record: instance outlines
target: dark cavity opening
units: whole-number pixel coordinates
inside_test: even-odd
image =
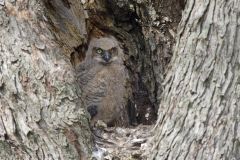
[[[181,11],[184,7],[184,0],[161,1],[163,3],[149,2],[137,2],[133,0],[129,1],[107,0],[99,4],[100,6],[93,9],[89,9],[89,25],[91,26],[90,33],[94,32],[98,34],[102,32],[115,36],[122,45],[125,55],[125,65],[129,72],[132,94],[129,98],[127,108],[131,125],[146,124],[151,124],[155,123],[161,99],[160,99],[162,92],[162,82],[165,76],[168,64],[172,56],[172,50],[174,43],[175,36],[172,32],[176,33],[178,24],[181,17]],[[151,12],[155,12],[156,14],[151,14]]]
[[[124,64],[129,72],[130,78],[130,85],[132,90],[132,94],[128,100],[127,110],[130,118],[130,123],[133,125],[144,124],[152,124],[156,121],[162,92],[162,82],[165,76],[168,64],[172,56],[172,49],[175,42],[174,41],[177,30],[177,26],[181,18],[181,12],[185,5],[183,0],[142,1],[128,0],[129,1],[109,0],[105,0],[101,1],[95,1],[95,5],[84,8],[88,14],[86,21],[80,21],[81,26],[86,26],[86,28],[76,28],[76,31],[81,31],[81,32],[71,35],[67,28],[66,22],[73,23],[78,20],[77,16],[73,18],[68,18],[68,9],[69,5],[64,3],[60,3],[57,1],[45,2],[49,12],[54,17],[53,20],[56,24],[53,23],[53,28],[63,45],[71,54],[70,58],[74,67],[83,60],[84,60],[88,42],[92,34],[99,34],[106,33],[114,36],[122,45],[125,55],[125,60]],[[75,35],[82,35],[80,37],[84,37],[83,39],[79,38]],[[58,7],[54,7],[56,2]],[[64,8],[67,12],[62,12]],[[82,7],[76,9],[82,10]]]
[[[129,1],[105,0],[106,12],[105,16],[106,16],[113,21],[113,27],[109,27],[102,25],[98,25],[103,29],[108,30],[115,34],[122,43],[125,51],[126,57],[125,65],[127,68],[131,77],[132,96],[129,100],[128,107],[128,111],[132,125],[139,124],[153,124],[157,118],[157,114],[161,100],[160,98],[163,90],[162,83],[169,63],[172,56],[174,42],[177,30],[177,26],[181,18],[181,12],[184,8],[185,4],[185,0],[164,0],[159,2],[155,1],[145,1],[139,2],[132,0]]]

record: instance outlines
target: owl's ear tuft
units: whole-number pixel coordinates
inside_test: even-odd
[[[110,49],[111,54],[114,55],[118,55],[118,48],[116,47],[114,47]]]

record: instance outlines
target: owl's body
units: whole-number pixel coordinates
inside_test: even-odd
[[[128,79],[128,74],[123,63],[123,53],[117,42],[112,36],[108,38],[92,39],[89,45],[85,60],[81,63],[77,70],[78,76],[77,75],[78,81],[82,90],[82,99],[86,108],[89,112],[92,118],[92,123],[94,123],[98,120],[102,120],[109,125],[113,125],[117,124],[124,125],[128,123],[128,117],[127,112],[125,106],[127,105],[128,91],[126,86]]]

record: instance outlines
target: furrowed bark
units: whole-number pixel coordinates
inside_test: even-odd
[[[239,25],[240,5],[239,1],[232,0],[226,1],[222,0],[202,1],[188,0],[178,29],[178,36],[175,51],[171,63],[171,68],[166,76],[164,84],[163,99],[160,106],[158,114],[158,120],[154,131],[155,135],[152,141],[153,146],[150,159],[168,159],[173,160],[194,159],[198,160],[207,159],[240,159],[240,128],[239,123],[240,117],[239,100],[240,96],[239,83],[240,74],[239,70],[240,58],[240,29]]]
[[[88,123],[88,118],[81,107],[81,102],[79,96],[80,92],[74,76],[74,71],[69,59],[62,48],[57,42],[56,38],[53,34],[47,18],[47,13],[44,13],[45,5],[40,1],[33,0],[15,1],[6,0],[1,2],[0,9],[0,106],[1,110],[0,115],[0,159],[85,159],[89,156],[92,143],[90,131]],[[78,41],[77,45],[81,45],[82,41]],[[64,33],[68,32],[67,26]],[[83,40],[86,37],[82,36]]]

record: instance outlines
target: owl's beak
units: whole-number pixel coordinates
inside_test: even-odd
[[[105,62],[109,62],[111,58],[111,54],[108,52],[106,50],[102,56],[102,58],[103,58]]]

